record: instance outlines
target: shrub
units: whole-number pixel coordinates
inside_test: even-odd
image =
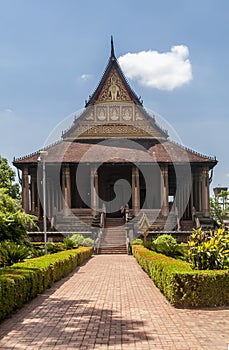
[[[47,252],[51,254],[55,253],[60,252],[66,249],[66,247],[64,243],[60,242],[47,242]]]
[[[180,258],[185,256],[187,249],[186,247],[177,243],[176,239],[172,236],[168,234],[163,234],[159,236],[150,244],[149,249],[150,249],[156,252],[172,257],[180,257]]]
[[[32,251],[31,246],[28,246],[9,241],[5,241],[0,243],[0,266],[9,266],[15,263],[23,261],[27,258],[31,257],[32,253]]]
[[[73,234],[70,238],[74,243],[76,248],[77,247],[82,246],[84,241],[84,236],[81,234]]]
[[[83,244],[83,246],[88,247],[92,247],[94,244],[94,240],[90,238],[85,238]]]
[[[131,245],[142,245],[143,247],[143,240],[139,238],[137,238],[131,242]]]
[[[33,258],[38,257],[44,255],[44,242],[31,242],[32,248],[32,256]]]
[[[140,265],[172,304],[177,307],[204,307],[227,306],[229,305],[229,279],[228,277],[229,271],[201,271],[197,270],[193,271],[188,263],[150,251],[143,247],[136,245],[132,247],[133,254]]]
[[[167,234],[163,234],[159,236],[154,240],[155,245],[156,244],[176,244],[177,242],[175,238],[171,235]]]
[[[85,237],[81,234],[74,234],[70,237],[70,241],[71,239],[74,243],[75,248],[76,247],[83,246],[93,246],[94,244],[94,240],[90,238],[83,238]]]
[[[152,242],[146,241],[145,243],[145,247],[150,250],[153,250],[152,247],[153,249]]]
[[[8,315],[36,296],[41,293],[46,289],[52,286],[54,282],[55,282],[66,276],[85,260],[89,258],[92,254],[92,249],[88,247],[83,247],[75,250],[65,251],[28,260],[24,262],[15,264],[12,266],[4,268],[0,270],[0,321]]]
[[[64,241],[63,241],[66,248],[67,249],[71,249],[75,247],[75,245],[74,241],[69,238],[64,238]]]
[[[229,268],[229,262],[228,258],[229,254],[229,232],[227,232],[223,229],[219,229],[215,231],[210,231],[209,236],[203,231],[199,228],[192,233],[188,246],[187,258],[191,265],[193,269],[205,270],[210,269],[222,269]]]

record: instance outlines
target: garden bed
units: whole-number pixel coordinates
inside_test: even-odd
[[[55,282],[66,276],[74,270],[75,268],[92,255],[93,249],[89,247],[80,247],[80,248],[61,252],[32,259],[30,259],[22,263],[18,263],[0,270],[0,320],[2,320],[24,304],[52,286],[54,282]]]
[[[192,270],[189,264],[183,261],[168,257],[164,255],[153,252],[143,247],[144,246],[132,245],[132,252],[139,264],[154,282],[155,284],[162,292],[172,305],[183,308],[188,307],[206,307],[229,306],[229,270]]]

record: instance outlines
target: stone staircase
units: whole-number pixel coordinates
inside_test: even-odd
[[[103,235],[100,246],[99,253],[100,254],[127,254],[126,241],[126,233],[124,224],[123,219],[119,218],[106,218],[105,226]]]
[[[94,223],[94,217],[91,215],[80,214],[74,215],[66,216],[62,214],[58,214],[57,217],[55,227],[55,231],[62,232],[75,233],[75,232],[79,233],[83,233],[84,236],[87,237],[93,238],[93,232],[97,230],[98,229]]]

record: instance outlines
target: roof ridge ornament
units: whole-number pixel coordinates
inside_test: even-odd
[[[114,47],[113,36],[112,34],[111,36],[111,59],[115,59]]]

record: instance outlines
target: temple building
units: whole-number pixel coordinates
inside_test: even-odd
[[[43,150],[47,152],[46,157],[40,160],[40,151],[14,160],[13,164],[21,171],[22,191],[22,201],[25,211],[37,216],[42,228],[43,212],[42,175],[42,163],[45,163],[46,179],[46,211],[49,228],[59,231],[70,230],[75,226],[75,231],[79,231],[78,226],[80,220],[90,226],[106,226],[106,220],[110,221],[110,225],[116,221],[121,220],[122,212],[121,208],[126,207],[124,221],[133,222],[140,225],[145,217],[152,230],[186,230],[196,226],[196,217],[199,222],[210,219],[209,186],[213,169],[217,162],[215,158],[202,155],[170,140],[168,133],[157,124],[156,118],[145,109],[142,101],[131,88],[115,56],[113,43],[111,39],[111,51],[108,63],[96,89],[86,102],[84,110],[67,131],[63,131],[61,139]],[[101,213],[105,214],[101,221]]]

